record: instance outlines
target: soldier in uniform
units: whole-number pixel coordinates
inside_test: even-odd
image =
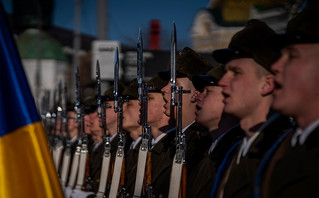
[[[149,86],[154,88],[148,92],[148,124],[151,128],[153,139],[152,138],[151,161],[151,165],[152,169],[151,173],[153,194],[156,197],[167,197],[168,195],[170,175],[171,171],[172,163],[174,156],[173,148],[175,135],[176,134],[171,131],[175,130],[174,126],[171,126],[169,120],[171,119],[165,114],[165,110],[164,106],[165,102],[162,95],[161,90],[168,82],[163,80],[157,75],[147,82]]]
[[[133,80],[130,84],[123,92],[123,97],[126,101],[123,105],[123,128],[128,134],[132,140],[132,144],[128,145],[129,147],[125,157],[125,179],[126,197],[133,197],[136,177],[137,163],[138,154],[141,143],[142,127],[139,123],[139,111],[140,107],[138,99],[138,91],[137,87],[138,85],[137,80]]]
[[[108,182],[108,188],[110,187],[111,183],[111,178],[112,178],[116,154],[118,141],[117,136],[117,115],[114,110],[114,100],[115,100],[113,91],[115,86],[111,86],[104,94],[102,97],[102,101],[106,107],[105,110],[106,118],[105,120],[106,132],[110,137],[111,151],[110,149],[111,155],[111,159],[109,171],[108,175],[108,179],[107,184]],[[122,94],[125,88],[125,84],[119,83],[118,92],[119,95],[123,95]],[[102,129],[102,120],[100,117],[100,126]]]
[[[74,104],[70,103],[68,103],[67,108],[68,126],[69,136],[70,140],[71,152],[71,159],[72,159],[75,152],[78,141],[78,134],[79,136],[78,128],[78,124],[75,120],[75,117]]]
[[[207,129],[201,126],[195,121],[196,103],[196,90],[192,83],[192,74],[206,74],[209,70],[213,68],[213,65],[211,64],[190,48],[186,47],[179,53],[177,57],[176,68],[176,86],[182,86],[184,91],[189,89],[190,93],[186,93],[182,95],[182,130],[186,136],[186,142],[187,146],[186,151],[187,171],[188,175],[192,172],[193,167],[203,158],[204,154],[207,149],[211,144],[211,139]],[[170,109],[171,89],[171,83],[169,83],[161,90],[164,95],[164,99],[166,103],[164,106],[166,115],[174,118],[175,115],[171,115]],[[170,77],[170,71],[163,71],[159,73],[159,74],[162,79],[168,81]]]
[[[273,108],[283,114],[292,116],[296,119],[297,129],[289,131],[275,144],[263,162],[258,175],[256,185],[256,197],[279,197],[283,198],[294,197],[319,197],[319,116],[319,25],[318,21],[319,15],[319,6],[318,1],[308,1],[306,7],[296,17],[289,21],[285,34],[277,35],[269,39],[273,47],[281,50],[281,57],[270,67],[275,74],[275,85]]]
[[[97,108],[96,101],[94,97],[89,97],[84,100],[84,120],[83,118],[84,124],[84,130],[81,126],[81,130],[83,130],[79,133],[82,134],[83,132],[87,135],[88,139],[88,143],[87,144],[89,152],[91,152],[94,144],[94,140],[92,136],[91,131],[92,123],[90,114],[94,114]]]
[[[100,127],[98,114],[96,109],[95,111],[89,114],[91,125],[90,129],[91,131],[92,138],[94,141],[90,155],[89,161],[90,163],[89,168],[90,166],[90,176],[92,180],[92,192],[97,193],[99,185],[99,183],[101,168],[102,158],[104,150],[104,147],[102,139],[103,132],[101,127]]]
[[[86,106],[85,107],[84,130],[88,137],[88,143],[87,141],[88,151],[89,151],[87,165],[86,164],[87,191],[91,191],[96,192],[98,187],[99,175],[100,169],[97,165],[96,167],[95,164],[100,164],[101,160],[99,156],[102,155],[103,149],[101,142],[102,142],[102,130],[99,125],[99,120],[98,116],[97,111],[96,97],[89,97],[85,99]]]
[[[273,98],[272,94],[274,87],[274,76],[270,70],[270,65],[278,58],[279,53],[268,48],[265,41],[269,37],[275,34],[273,30],[260,20],[253,19],[247,22],[245,28],[235,34],[232,38],[228,48],[213,51],[213,57],[220,63],[225,64],[226,72],[220,80],[219,84],[223,89],[224,101],[224,111],[237,117],[240,121],[240,127],[244,131],[245,136],[239,145],[226,154],[226,158],[220,166],[214,184],[212,195],[215,197],[252,197],[255,177],[258,166],[263,157],[270,147],[284,130],[288,127],[290,123],[288,119],[282,118],[277,114],[272,114],[270,108]]]
[[[195,87],[199,92],[196,98],[197,102],[196,121],[204,126],[209,130],[213,143],[206,153],[204,158],[197,165],[192,173],[188,178],[187,197],[201,198],[209,197],[218,168],[225,156],[227,151],[237,142],[243,138],[243,133],[238,126],[238,120],[233,116],[223,112],[224,107],[222,89],[218,84],[218,80],[222,77],[225,72],[225,67],[222,65],[211,70],[205,75],[194,75],[192,80]]]

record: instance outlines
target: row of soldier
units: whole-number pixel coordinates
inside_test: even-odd
[[[236,197],[319,197],[318,185],[319,175],[319,139],[318,135],[319,117],[319,62],[318,1],[308,1],[306,7],[294,18],[289,21],[286,33],[278,35],[263,22],[255,19],[250,20],[244,28],[233,36],[228,48],[215,50],[211,55],[222,65],[214,66],[191,49],[186,47],[176,55],[173,37],[170,71],[162,71],[147,82],[142,81],[141,71],[127,88],[118,81],[99,98],[99,93],[87,106],[87,112],[76,112],[73,105],[67,112],[69,141],[72,156],[76,153],[76,145],[86,144],[89,155],[87,166],[78,169],[78,173],[83,175],[82,181],[70,183],[72,171],[70,167],[67,181],[62,173],[63,162],[57,163],[59,157],[54,158],[63,185],[67,188],[93,192],[90,196],[109,197]],[[109,147],[110,161],[106,174],[103,160]],[[120,167],[116,157],[124,153]],[[82,122],[74,121],[82,113]],[[76,140],[81,140],[79,144],[72,144]],[[141,57],[137,58],[142,66]],[[140,57],[142,51],[137,51]],[[118,110],[118,105],[124,106]]]

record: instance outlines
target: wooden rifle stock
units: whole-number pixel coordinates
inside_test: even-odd
[[[87,156],[86,161],[85,174],[85,175],[83,183],[83,190],[87,191],[91,191],[92,190],[90,174],[89,157],[90,157],[88,153]]]
[[[179,197],[182,198],[186,198],[187,186],[187,168],[186,164],[184,164],[182,170],[182,178],[181,183]]]
[[[107,182],[107,191],[106,189],[107,195],[109,195],[110,188],[111,186],[112,180],[114,169],[114,162],[111,161],[111,162],[108,175]]]
[[[120,181],[120,186],[119,184],[120,188],[120,197],[124,197],[126,196],[125,193],[126,195],[125,184],[125,157],[123,158],[122,167]]]
[[[151,171],[152,169],[151,154],[152,154],[149,150],[148,155],[147,163],[146,176],[146,183],[147,185],[151,185],[152,183],[152,175]]]
[[[152,183],[152,160],[151,162],[152,158],[151,159],[152,155],[152,152],[150,151],[149,150],[147,158],[147,162],[146,167],[147,165],[146,174],[146,181],[145,190],[146,188],[145,193],[146,191],[145,196],[148,197],[152,197],[152,185],[151,187]]]

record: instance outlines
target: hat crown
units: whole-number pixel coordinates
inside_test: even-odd
[[[127,98],[134,99],[138,99],[138,83],[137,79],[135,79],[129,84],[130,85],[126,87],[123,92],[123,96]]]
[[[112,86],[105,91],[103,97],[102,95],[103,101],[110,101],[115,100],[114,93],[114,83]],[[118,87],[118,95],[122,95],[123,92],[125,88],[125,85],[123,83],[119,82]]]
[[[176,62],[176,70],[181,73],[182,73],[191,80],[193,75],[196,74],[206,74],[209,70],[213,68],[214,66],[201,56],[193,50],[188,47],[186,47],[180,52],[179,53]]]
[[[301,42],[313,42],[318,43],[319,41],[319,25],[318,21],[319,17],[319,5],[318,0],[312,0],[314,1],[309,1],[303,10],[288,22],[286,33],[289,34],[295,35],[300,37],[304,37]]]
[[[161,92],[161,89],[165,86],[166,86],[168,82],[159,77],[159,75],[155,75],[154,77],[150,79],[147,83],[148,85],[153,87],[153,90],[150,90],[150,92]]]
[[[257,19],[253,19],[248,21],[246,25],[242,30],[238,32],[233,36],[229,45],[229,48],[216,50],[213,53],[213,57],[219,62],[225,64],[230,61],[234,59],[243,58],[252,58],[260,65],[267,70],[271,72],[270,67],[273,62],[278,59],[279,55],[280,55],[279,51],[272,50],[267,44],[267,39],[275,34],[275,32],[263,22]]]
[[[225,67],[225,65],[221,65],[219,66],[214,68],[209,71],[208,71],[206,75],[209,76],[213,77],[218,80],[220,80],[226,72]]]
[[[264,41],[269,37],[275,34],[276,33],[263,22],[259,20],[255,19],[251,19],[253,20],[248,21],[247,26],[246,24],[245,28],[238,32],[233,36],[229,45],[229,49],[230,48],[236,51],[237,50],[252,56],[254,50],[258,50],[262,47],[264,46]]]

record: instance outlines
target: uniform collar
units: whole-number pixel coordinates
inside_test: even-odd
[[[299,138],[299,145],[303,145],[306,140],[310,134],[314,131],[315,128],[319,126],[319,119],[318,119],[306,127],[305,130],[298,128],[292,137],[291,142],[291,146],[294,147],[296,146],[297,142],[297,138]]]

